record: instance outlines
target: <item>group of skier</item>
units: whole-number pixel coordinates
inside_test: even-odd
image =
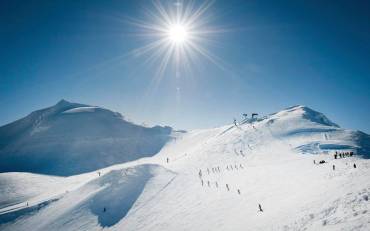
[[[336,159],[339,157],[339,158],[352,157],[354,154],[354,152],[350,151],[352,152],[342,152],[338,153],[337,150],[334,155],[335,160]]]

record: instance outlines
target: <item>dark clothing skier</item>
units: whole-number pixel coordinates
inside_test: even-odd
[[[260,203],[259,205],[259,211],[262,212],[263,212],[263,211]]]

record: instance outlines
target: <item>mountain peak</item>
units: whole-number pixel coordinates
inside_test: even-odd
[[[61,99],[61,100],[56,103],[59,104],[69,104],[72,103],[64,99]]]
[[[339,127],[338,125],[330,120],[322,113],[314,110],[307,106],[301,105],[296,105],[287,108],[276,114],[278,114],[282,116],[298,116],[310,121],[324,125],[329,126]]]
[[[75,108],[79,107],[90,106],[88,105],[77,103],[70,102],[64,99],[59,100],[54,106],[51,107],[53,111],[58,112],[60,112],[62,110],[66,110]]]
[[[68,101],[64,99],[62,99],[56,103],[55,106],[62,106],[73,105],[77,103],[73,103]],[[80,105],[79,103],[78,105]]]

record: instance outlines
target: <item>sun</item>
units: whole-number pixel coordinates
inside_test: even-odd
[[[134,50],[135,57],[141,57],[145,58],[145,63],[155,67],[154,77],[160,81],[165,72],[170,73],[174,73],[173,76],[183,76],[192,73],[195,68],[199,67],[201,62],[201,56],[223,70],[223,64],[221,59],[211,53],[209,49],[214,45],[213,41],[213,37],[218,34],[223,32],[222,28],[216,27],[211,24],[214,14],[209,11],[214,1],[212,0],[206,0],[200,4],[196,1],[174,0],[167,1],[155,0],[145,12],[146,18],[134,20],[131,23],[137,28],[139,37],[145,40],[145,45]]]
[[[167,35],[169,40],[176,44],[181,44],[187,41],[189,32],[185,26],[180,24],[173,24],[175,25],[171,25],[168,29]]]

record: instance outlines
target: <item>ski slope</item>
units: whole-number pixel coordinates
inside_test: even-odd
[[[162,230],[370,230],[370,188],[369,135],[360,132],[343,129],[320,113],[303,106],[295,106],[252,122],[209,129],[196,130],[185,133],[179,133],[160,150],[156,155],[112,166],[87,173],[65,177],[14,172],[0,174],[0,230]],[[356,156],[334,159],[334,152],[354,151]],[[326,160],[325,164],[316,164],[321,160]],[[259,211],[259,203],[264,211]]]

